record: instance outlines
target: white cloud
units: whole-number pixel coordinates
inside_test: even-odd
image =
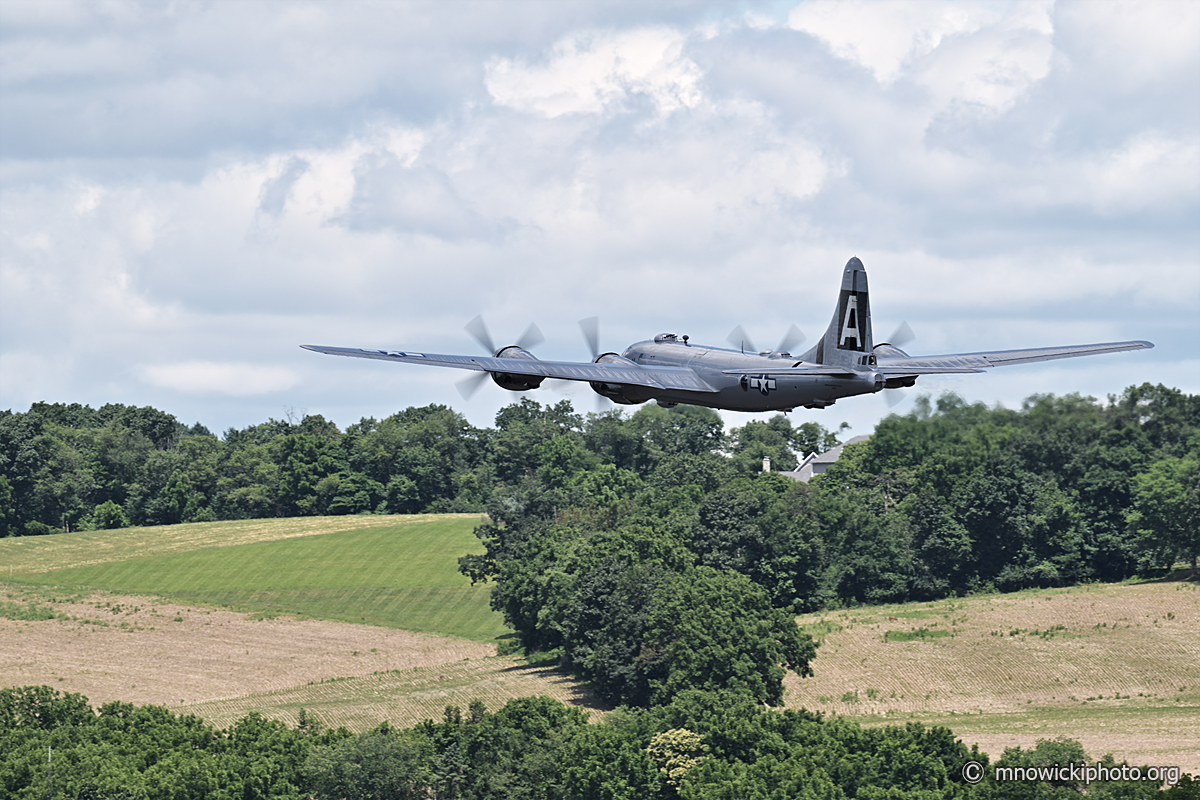
[[[1200,199],[1200,136],[1187,140],[1165,137],[1153,131],[1147,131],[1134,137],[1115,150],[1089,161],[1084,168],[1083,183],[1097,209],[1108,215],[1184,205],[1195,206]]]
[[[809,0],[794,8],[787,19],[791,28],[811,34],[825,42],[836,56],[868,68],[878,82],[887,86],[909,73],[928,91],[936,108],[956,100],[993,109],[1007,109],[1029,86],[1049,74],[1053,29],[1049,13],[1054,0],[1028,0],[1016,3],[950,0]]]
[[[143,365],[136,369],[142,379],[155,386],[189,394],[220,394],[238,397],[264,394],[283,391],[292,388],[301,380],[295,371],[280,367],[265,367],[260,364],[242,362],[222,363],[206,361],[188,361],[178,363],[151,365]]]
[[[1153,3],[1134,0],[1068,0],[1055,6],[1055,16],[1061,20],[1060,27],[1070,31],[1074,67],[1084,69],[1101,79],[1101,87],[1106,91],[1115,89],[1124,91],[1172,76],[1181,69],[1194,71],[1200,56],[1197,40],[1200,36],[1200,4],[1189,0],[1157,0]]]
[[[639,94],[648,97],[663,115],[684,107],[695,107],[701,100],[699,67],[681,54],[687,36],[680,31],[663,28],[643,28],[620,32],[595,32],[570,36],[556,43],[544,63],[532,64],[522,59],[496,58],[488,64],[486,82],[488,90],[497,104],[552,118],[568,114],[598,114],[614,106],[620,106],[630,95]]]
[[[948,40],[916,65],[915,80],[929,91],[935,107],[942,107],[955,101],[973,104],[994,111],[1008,110],[1032,85],[1049,75],[1054,50],[1051,37],[1045,32],[1034,29],[1012,29],[1001,26]]]
[[[1200,335],[1195,217],[1200,207],[1196,104],[1198,39],[1189,5],[1168,14],[1117,4],[803,3],[782,27],[762,15],[687,5],[673,17],[650,6],[591,4],[483,4],[470,22],[445,5],[363,4],[331,14],[323,4],[120,5],[123,14],[103,14],[82,3],[65,19],[27,20],[0,3],[6,33],[3,58],[25,52],[29,61],[0,73],[8,110],[0,153],[0,406],[39,399],[152,403],[215,428],[258,422],[288,406],[336,410],[339,423],[435,401],[467,409],[478,424],[515,397],[489,385],[464,406],[453,386],[458,375],[320,356],[297,349],[304,342],[475,352],[461,324],[484,311],[498,340],[510,341],[533,319],[549,337],[539,356],[574,359],[586,354],[575,320],[599,313],[608,350],[672,327],[717,344],[739,322],[760,342],[775,342],[792,321],[813,337],[827,324],[842,263],[858,254],[870,269],[880,330],[907,319],[919,335],[914,353],[1141,337],[1161,342],[1158,349],[1126,358],[1110,380],[1157,380],[1200,390],[1200,378],[1172,372]],[[1043,392],[1101,384],[1105,371],[1099,359],[1085,381],[1054,383],[982,376],[962,389],[984,399],[1037,384]],[[836,425],[840,406],[810,418]],[[1106,47],[1131,66],[1127,74],[1104,56]],[[584,386],[572,396],[587,409],[592,398]]]
[[[1004,16],[1003,5],[987,2],[962,2],[958,0],[806,0],[789,13],[788,24],[794,29],[809,33],[825,42],[837,56],[868,68],[880,83],[889,83],[898,78],[910,62],[935,50],[947,36],[974,32]]]

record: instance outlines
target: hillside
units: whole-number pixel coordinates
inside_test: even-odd
[[[515,696],[543,695],[595,708],[589,693],[555,670],[528,667],[514,657],[496,657],[496,639],[505,633],[498,614],[488,609],[488,586],[473,586],[457,572],[457,556],[482,549],[472,533],[478,515],[418,515],[410,516],[358,516],[203,523],[0,540],[0,587],[0,686],[47,684],[59,690],[83,693],[96,705],[114,700],[160,704],[226,725],[252,710],[294,722],[302,706],[328,724],[367,730],[385,719],[404,724],[439,716],[448,702],[463,706],[480,697],[494,709]]]
[[[787,705],[840,714],[870,724],[894,724],[912,720],[950,726],[960,738],[998,756],[1009,746],[1031,747],[1038,739],[1065,736],[1079,740],[1090,755],[1111,754],[1134,763],[1180,766],[1200,774],[1200,586],[1179,581],[1130,584],[1102,584],[856,609],[801,616],[798,621],[815,636],[824,637],[814,665],[816,676],[804,680],[788,675]]]
[[[328,723],[365,731],[385,719],[401,726],[440,716],[442,707],[481,698],[493,709],[515,696],[546,695],[601,713],[602,707],[580,684],[555,670],[528,667],[514,657],[495,657],[494,642],[505,630],[487,604],[487,586],[472,586],[455,571],[458,554],[479,551],[474,515],[350,517],[211,523],[0,540],[0,575],[13,577],[0,588],[0,685],[47,684],[103,702],[116,699],[165,705],[224,725],[251,711],[294,722],[301,706]],[[1007,747],[1063,736],[1080,740],[1089,753],[1149,764],[1176,765],[1200,774],[1200,587],[1189,581],[1093,585],[828,612],[798,617],[805,629],[822,640],[811,679],[786,678],[786,703],[875,724],[917,721],[946,725],[968,743],[977,742],[995,758]]]
[[[479,515],[350,516],[200,523],[0,540],[0,568],[15,582],[158,596],[184,603],[208,603],[263,613],[285,613],[449,635],[489,643],[504,632],[500,616],[488,608],[488,586],[473,586],[456,571],[459,555],[483,550],[472,533]]]

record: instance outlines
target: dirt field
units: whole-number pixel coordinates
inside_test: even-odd
[[[915,721],[943,725],[997,759],[1006,747],[1066,736],[1078,740],[1092,758],[1109,754],[1138,765],[1175,766],[1200,775],[1200,587],[1187,581],[1139,584],[1101,585],[832,612],[802,617],[799,621],[822,639],[812,679],[786,678],[786,704],[846,716],[870,725]],[[440,716],[445,704],[465,706],[477,698],[494,710],[514,696],[544,695],[580,705],[599,715],[604,709],[577,684],[557,671],[531,668],[510,657],[495,657],[493,644],[366,625],[289,618],[264,619],[217,608],[193,607],[104,592],[73,596],[53,588],[0,582],[0,686],[43,684],[86,695],[96,706],[111,700],[160,704],[225,725],[252,711],[294,723],[301,706],[327,724],[365,731],[385,720],[401,726]]]
[[[788,705],[841,714],[871,724],[920,721],[950,726],[960,737],[998,758],[1007,746],[1033,747],[1037,740],[1066,736],[1080,741],[1090,756],[1112,755],[1137,764],[1176,766],[1200,775],[1200,589],[1194,583],[1170,582],[1133,585],[1101,585],[807,615],[799,619],[815,634],[827,631],[814,665],[816,677],[802,680],[790,674],[786,682]]]
[[[113,700],[164,705],[182,713],[196,713],[218,724],[228,724],[252,710],[293,722],[301,705],[316,713],[327,723],[362,730],[387,720],[401,726],[439,715],[448,702],[464,707],[478,695],[494,709],[511,697],[541,694],[594,707],[589,697],[555,671],[525,668],[514,658],[496,658],[494,645],[365,625],[285,618],[264,619],[220,609],[188,607],[145,598],[100,594],[70,598],[40,593],[12,584],[0,584],[0,594],[8,595],[9,613],[34,617],[55,614],[54,619],[0,619],[0,686],[49,685],[59,690],[84,694],[96,706]]]

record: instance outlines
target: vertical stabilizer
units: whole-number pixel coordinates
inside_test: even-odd
[[[866,270],[858,257],[853,257],[846,264],[838,300],[831,323],[823,336],[816,346],[802,356],[804,361],[821,364],[849,366],[862,363],[864,357],[870,354],[873,345]]]

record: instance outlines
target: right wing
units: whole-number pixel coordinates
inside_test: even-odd
[[[874,365],[848,366],[805,364],[789,367],[738,369],[723,370],[724,374],[737,375],[821,376],[844,377],[872,371],[882,375],[899,376],[916,376],[928,374],[977,373],[989,368],[1074,357],[1153,348],[1152,342],[1135,341],[972,353],[923,356],[878,356]]]
[[[408,351],[392,351],[306,345],[300,345],[305,349],[324,354],[410,363],[488,372],[515,374],[579,381],[634,385],[660,389],[667,389],[713,393],[718,391],[687,367],[645,367],[634,364],[567,362],[437,354]]]

